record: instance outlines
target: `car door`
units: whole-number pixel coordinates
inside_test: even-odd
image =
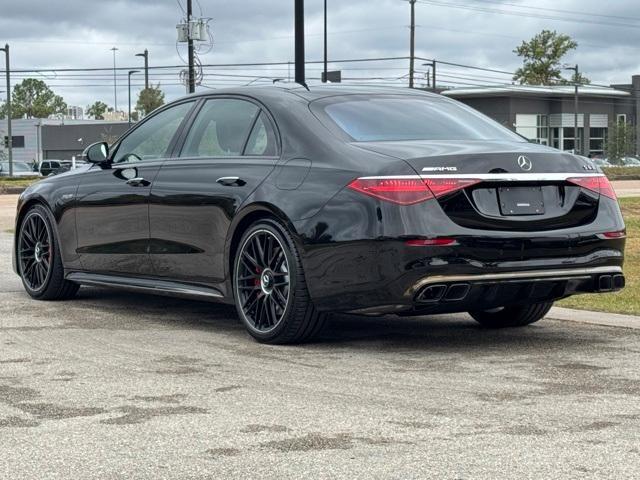
[[[153,270],[149,257],[149,225],[148,202],[152,184],[163,162],[171,152],[188,115],[195,102],[189,101],[168,107],[149,117],[123,138],[111,153],[110,161],[102,165],[95,165],[82,176],[77,195],[76,218],[79,259],[84,270],[105,273],[121,273],[133,275],[152,275]]]
[[[165,162],[153,185],[150,208],[152,262],[158,275],[182,281],[213,284],[221,282],[225,274],[224,248],[228,230],[235,212],[274,168],[278,158],[279,145],[272,117],[258,104],[246,98],[213,97],[204,101],[188,132],[183,133],[184,141],[179,155]]]

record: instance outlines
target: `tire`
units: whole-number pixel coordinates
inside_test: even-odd
[[[291,236],[281,224],[274,220],[261,220],[251,225],[243,234],[236,252],[233,265],[233,289],[236,308],[239,316],[249,333],[259,342],[271,344],[291,344],[309,341],[321,331],[327,316],[315,308],[310,298],[299,253]]]
[[[24,288],[31,297],[38,300],[62,300],[74,297],[80,286],[64,279],[64,270],[56,231],[52,217],[48,210],[43,205],[35,205],[27,211],[19,227],[16,248],[17,266]]]
[[[546,302],[542,303],[537,303],[528,305],[504,307],[497,311],[474,311],[468,312],[472,317],[483,326],[489,328],[522,327],[536,322],[542,319],[549,311],[553,305],[553,302]]]

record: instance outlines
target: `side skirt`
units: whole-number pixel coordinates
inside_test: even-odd
[[[88,285],[115,288],[152,294],[176,296],[177,297],[220,302],[224,302],[224,295],[218,290],[214,288],[160,279],[140,278],[115,275],[80,272],[71,272],[66,275],[65,279],[82,285]]]

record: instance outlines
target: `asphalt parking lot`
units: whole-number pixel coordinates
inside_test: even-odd
[[[318,343],[299,347],[274,347],[255,344],[237,323],[233,309],[216,305],[83,287],[77,299],[62,303],[35,302],[28,298],[10,267],[11,201],[2,199],[0,207],[0,479],[213,478],[446,478],[450,479],[503,478],[637,478],[640,467],[640,330],[547,319],[523,330],[483,331],[466,315],[408,319],[343,316],[335,317]]]

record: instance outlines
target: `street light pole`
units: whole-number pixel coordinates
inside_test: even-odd
[[[575,72],[574,83],[575,90],[574,93],[574,153],[582,153],[582,145],[578,146],[578,137],[579,139],[578,130],[578,119],[579,97],[579,67],[576,63],[576,65],[572,67],[565,67],[566,70],[571,70]]]
[[[432,76],[431,87],[434,92],[437,90],[436,81],[436,65],[437,63],[435,59],[431,61],[432,62],[421,64],[424,66],[430,66],[432,69]]]
[[[128,122],[130,128],[131,126],[131,75],[140,71],[138,70],[130,70],[128,73]]]
[[[143,53],[139,53],[134,56],[143,57],[144,57],[144,62],[145,82],[145,89],[149,89],[149,76],[148,55],[148,51],[146,48]]]
[[[12,118],[11,101],[10,68],[10,52],[9,45],[6,43],[4,48],[0,48],[0,51],[4,51],[5,55],[6,63],[5,71],[6,75],[6,93],[7,97],[6,102],[7,124],[7,136],[8,140],[7,144],[8,152],[9,172],[9,176],[13,176],[13,167],[12,144],[12,123],[11,116]]]
[[[114,91],[114,113],[115,111],[117,116],[117,110],[118,112],[117,101],[117,89],[116,68],[116,52],[118,48],[114,46],[114,47],[110,49],[113,53],[113,69]]]

